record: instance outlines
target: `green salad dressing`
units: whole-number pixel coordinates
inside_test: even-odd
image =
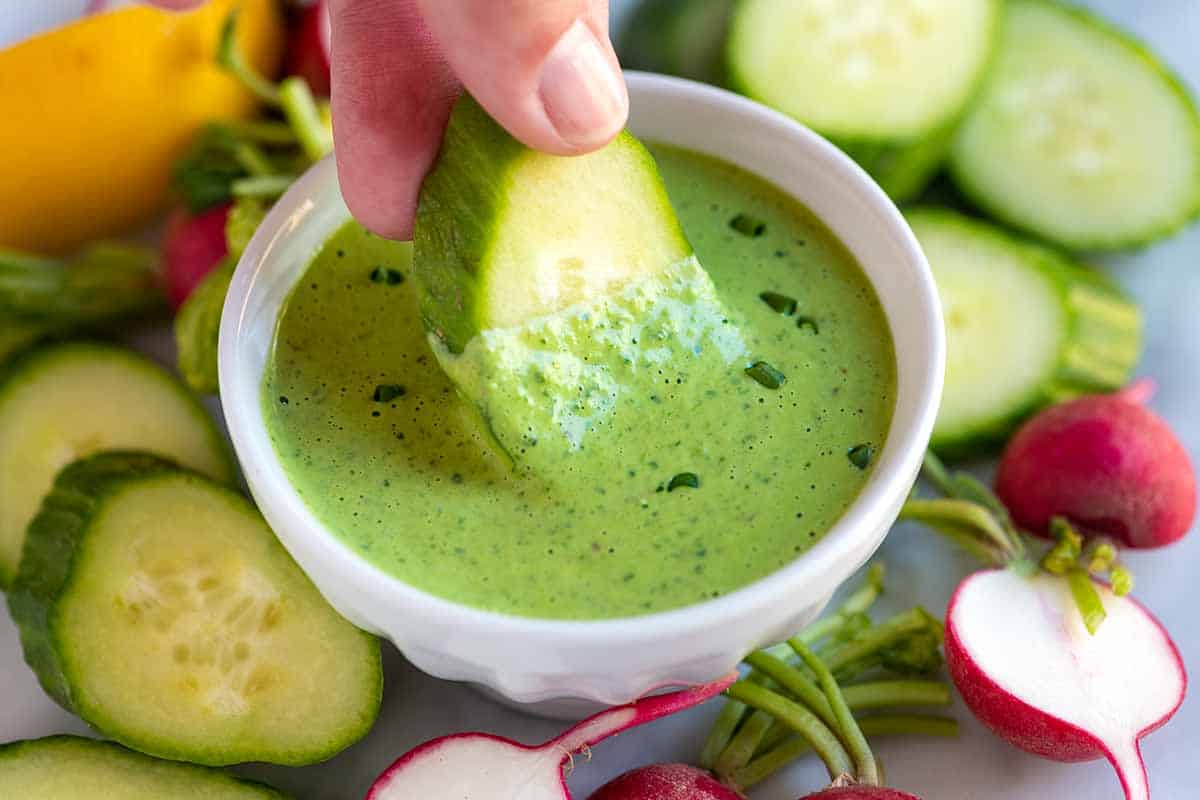
[[[351,222],[329,240],[297,284],[282,313],[262,392],[269,433],[293,485],[318,518],[366,559],[418,588],[460,603],[517,615],[570,619],[607,618],[667,610],[729,593],[785,565],[829,528],[861,490],[887,433],[894,401],[895,368],[892,344],[878,300],[850,255],[810,213],[767,183],[721,162],[672,148],[652,146],[672,201],[718,296],[710,298],[682,264],[670,301],[696,290],[716,313],[676,315],[657,297],[630,296],[613,303],[624,312],[656,311],[633,339],[590,349],[576,343],[634,329],[613,323],[610,312],[581,314],[493,342],[512,364],[539,366],[504,372],[491,418],[528,420],[538,431],[487,432],[475,407],[461,399],[433,353],[417,312],[408,245],[379,240]],[[571,342],[579,358],[569,364],[554,355],[558,341]]]

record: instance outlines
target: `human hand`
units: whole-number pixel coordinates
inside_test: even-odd
[[[464,86],[497,121],[528,146],[557,155],[581,154],[603,146],[623,128],[628,112],[628,95],[608,34],[608,0],[329,0],[332,26],[332,103],[335,150],[342,193],[355,218],[375,232],[388,238],[409,239],[421,183],[437,155],[450,108]],[[152,0],[156,5],[174,9],[199,5],[203,0]]]

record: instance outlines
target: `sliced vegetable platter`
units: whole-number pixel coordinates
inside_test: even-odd
[[[383,648],[386,688],[379,720],[366,738],[323,764],[298,768],[243,766],[234,771],[266,782],[302,800],[353,800],[364,796],[376,777],[398,755],[432,738],[465,730],[486,731],[530,744],[550,740],[564,725],[511,711],[466,687],[436,680],[413,669],[390,647]],[[1146,250],[1088,259],[1121,286],[1142,307],[1144,350],[1137,372],[1158,382],[1153,408],[1170,423],[1195,462],[1200,462],[1200,419],[1194,396],[1200,384],[1200,317],[1192,310],[1200,296],[1200,230],[1195,226]],[[1052,797],[1116,798],[1120,795],[1109,766],[1101,762],[1071,766],[1040,760],[1006,745],[982,727],[959,701],[949,712],[962,723],[957,739],[880,738],[871,745],[887,766],[887,782],[928,798],[1010,799]],[[879,554],[888,565],[887,592],[878,604],[878,617],[919,606],[941,610],[962,576],[976,567],[969,559],[911,524],[899,524]],[[568,781],[576,797],[584,797],[621,771],[652,762],[693,762],[720,703],[711,703],[597,745],[594,760],[577,759]],[[1164,553],[1126,555],[1123,561],[1138,575],[1137,596],[1170,629],[1188,668],[1200,664],[1200,624],[1195,613],[1193,565],[1200,564],[1200,538],[1189,536]],[[89,734],[88,727],[48,698],[22,658],[17,632],[8,615],[0,614],[0,743],[62,733]],[[1195,93],[1200,91],[1200,61],[1192,45],[1200,35],[1200,10],[1179,0],[1148,5],[1110,0],[1082,2],[1147,41]],[[1189,756],[1200,747],[1200,703],[1189,697],[1169,725],[1141,743],[1156,798],[1184,798],[1196,793]],[[820,761],[809,756],[754,788],[754,799],[790,800],[828,781]],[[139,335],[129,343],[169,367],[176,364],[171,333],[165,329]],[[615,28],[619,29],[635,0],[612,0]],[[0,0],[0,12],[22,7],[16,0]],[[990,474],[991,464],[977,463],[980,474]],[[0,44],[9,35],[0,26]]]

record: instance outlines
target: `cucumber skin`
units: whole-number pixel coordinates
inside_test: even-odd
[[[106,499],[128,481],[178,473],[182,469],[166,459],[144,453],[115,451],[102,453],[71,464],[60,473],[37,515],[29,526],[17,575],[9,590],[8,604],[11,615],[18,628],[25,659],[46,692],[68,711],[79,714],[78,703],[73,692],[71,679],[57,649],[56,610],[58,598],[70,589],[76,555],[88,529],[92,514]]]
[[[206,426],[211,438],[214,452],[220,453],[223,466],[222,475],[218,476],[221,482],[231,484],[237,479],[238,469],[232,450],[203,406],[158,365],[136,352],[108,343],[84,340],[54,342],[39,345],[33,344],[20,351],[7,362],[0,363],[0,405],[4,395],[14,384],[19,385],[28,379],[36,379],[39,368],[44,361],[51,361],[59,355],[79,353],[108,358],[117,355],[146,368],[152,369],[157,377],[169,383],[193,402],[198,423]],[[0,563],[0,590],[7,590],[16,576],[15,572],[11,573]]]
[[[479,330],[479,315],[473,303],[481,294],[477,288],[479,268],[485,263],[494,237],[495,220],[507,203],[505,173],[511,164],[532,151],[505,131],[468,93],[462,95],[453,108],[438,160],[422,185],[414,228],[413,275],[417,283],[419,307],[426,328],[440,338],[451,352],[459,354]],[[622,131],[610,145],[619,144],[636,152],[656,177],[658,168],[648,150],[627,131]],[[657,183],[663,207],[672,208],[661,180]],[[460,195],[474,199],[471,203],[442,201]],[[682,244],[687,240],[676,220],[675,233]]]
[[[237,262],[227,256],[196,287],[178,311],[173,324],[173,333],[176,346],[176,366],[183,380],[194,391],[201,394],[217,394],[219,390],[218,359],[218,346],[220,323],[224,304]]]
[[[988,454],[1002,446],[1015,428],[1032,414],[1046,406],[1084,395],[1114,391],[1127,383],[1138,360],[1141,344],[1141,316],[1137,305],[1118,287],[1102,274],[1071,261],[1065,256],[1038,243],[1020,239],[985,222],[948,209],[933,207],[917,207],[905,211],[909,221],[924,219],[938,225],[960,229],[969,237],[985,236],[1026,253],[1028,261],[1052,279],[1059,293],[1060,302],[1067,311],[1067,332],[1059,352],[1055,372],[1012,410],[963,429],[947,432],[935,432],[929,447],[945,459],[959,459]],[[1089,322],[1084,309],[1072,307],[1071,294],[1076,289],[1098,302],[1110,304],[1120,315],[1127,316],[1131,326],[1114,325],[1089,334],[1084,328]],[[1094,362],[1083,353],[1085,363],[1071,365],[1072,355],[1094,338],[1109,346],[1106,352],[1096,353]]]
[[[1001,40],[1004,5],[1007,0],[990,0],[991,12],[988,53],[974,78],[962,107],[954,114],[934,125],[919,137],[903,140],[843,137],[815,130],[857,162],[897,204],[913,200],[926,188],[949,158],[957,129],[985,87]],[[731,46],[726,46],[724,72],[730,89],[758,102],[769,105],[755,96],[748,83],[735,67]],[[738,8],[750,0],[734,0],[733,17],[738,13]]]
[[[459,352],[475,334],[475,309],[462,306],[477,297],[476,272],[486,256],[493,220],[504,201],[499,188],[505,168],[525,152],[525,147],[495,123],[470,95],[464,92],[452,110],[438,160],[422,185],[414,227],[414,250],[413,273],[418,285],[419,309],[427,329],[435,333],[454,352]],[[470,204],[443,204],[441,198],[462,193],[476,199]],[[475,141],[486,141],[491,158],[481,159]]]
[[[345,740],[337,740],[327,752],[295,754],[284,753],[228,759],[219,750],[210,754],[179,751],[160,741],[139,741],[136,736],[122,736],[120,724],[107,724],[103,711],[89,709],[71,688],[76,681],[59,652],[56,611],[58,600],[70,590],[76,557],[87,534],[94,511],[127,483],[184,474],[229,495],[230,499],[250,507],[244,497],[231,489],[155,455],[133,451],[108,451],[79,460],[63,469],[28,530],[19,570],[7,598],[11,616],[18,629],[25,659],[50,697],[100,732],[137,751],[161,758],[218,766],[253,760],[298,767],[326,760],[366,735],[372,726],[382,700],[383,679],[381,657],[376,639],[363,631],[362,635],[374,641],[375,671],[372,706],[374,710],[361,729]]]
[[[211,785],[211,789],[226,788],[239,790],[243,793],[252,791],[262,800],[291,800],[290,796],[266,784],[232,775],[224,771],[198,765],[162,760],[133,751],[114,742],[104,741],[70,735],[54,735],[35,739],[21,740],[0,744],[0,772],[6,760],[17,759],[30,752],[45,749],[56,751],[62,748],[76,749],[121,760],[130,765],[135,763],[152,767],[170,769],[182,774],[189,773]],[[69,768],[70,764],[63,764],[64,768]]]
[[[978,209],[1013,229],[1047,244],[1072,251],[1108,251],[1141,248],[1173,235],[1200,218],[1200,160],[1198,158],[1194,183],[1196,188],[1191,209],[1178,219],[1138,234],[1120,238],[1084,238],[1069,240],[1053,237],[1014,218],[1003,208],[989,199],[986,192],[970,177],[970,167],[962,164],[952,144],[947,163],[948,172],[962,194]],[[1103,34],[1114,38],[1161,78],[1191,112],[1193,124],[1192,135],[1196,150],[1200,153],[1200,112],[1195,99],[1182,80],[1145,44],[1131,33],[1084,8],[1059,0],[1004,0],[1013,3],[1038,4],[1055,8]]]

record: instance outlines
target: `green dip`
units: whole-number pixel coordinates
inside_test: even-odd
[[[384,241],[349,222],[324,245],[284,306],[264,382],[263,401],[269,434],[294,487],[318,518],[364,558],[415,587],[459,603],[508,614],[563,619],[609,618],[668,610],[727,594],[786,565],[830,527],[863,488],[888,429],[894,404],[895,364],[891,339],[878,299],[848,252],[807,210],[764,181],[716,160],[672,148],[652,146],[680,221],[717,290],[734,345],[713,329],[706,334],[724,357],[681,358],[677,347],[696,345],[666,325],[656,334],[670,346],[654,370],[604,362],[588,365],[597,382],[626,366],[619,395],[602,420],[572,418],[561,426],[573,446],[541,449],[539,470],[518,469],[485,431],[474,407],[461,400],[432,352],[417,311],[409,244]],[[520,393],[539,397],[533,376]]]

